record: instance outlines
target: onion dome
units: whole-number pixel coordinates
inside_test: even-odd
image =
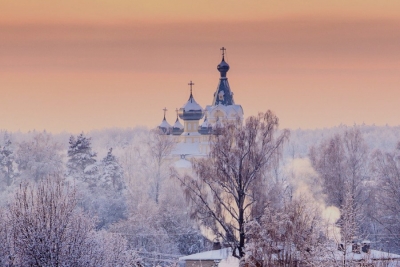
[[[162,121],[158,127],[158,128],[161,132],[162,134],[166,134],[166,135],[170,134],[170,130],[171,126],[167,121],[165,117],[167,109],[166,108],[162,109],[164,110],[164,117]]]
[[[174,130],[175,128],[178,129],[183,129],[184,128],[182,124],[180,122],[178,118],[177,117],[175,124],[173,126]]]
[[[179,117],[184,120],[199,120],[203,118],[204,114],[204,112],[202,108],[195,100],[192,93],[192,85],[194,85],[195,84],[191,82],[189,83],[190,87],[190,96],[188,101],[183,107],[179,109]]]
[[[221,63],[217,66],[218,71],[220,72],[220,80],[215,93],[214,94],[213,105],[223,105],[227,106],[230,105],[234,105],[233,94],[230,88],[226,74],[229,71],[230,67],[225,61],[224,57],[226,49],[223,47],[221,48],[222,52],[222,59]]]
[[[178,111],[180,110],[176,109],[177,116],[175,124],[172,127],[172,134],[175,135],[179,135],[183,133],[184,129],[183,125],[180,122],[178,116]]]
[[[221,75],[221,77],[226,77],[226,73],[228,72],[230,68],[228,64],[225,62],[224,57],[224,55],[221,62],[217,67],[217,68]]]

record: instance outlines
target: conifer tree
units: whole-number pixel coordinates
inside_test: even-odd
[[[11,148],[12,143],[7,134],[5,134],[4,139],[4,145],[0,147],[0,170],[4,180],[6,182],[7,186],[11,185],[15,176],[14,167],[13,169],[14,157],[12,146]]]
[[[96,163],[96,158],[97,154],[92,151],[91,138],[85,137],[83,133],[82,133],[76,137],[71,136],[69,142],[68,156],[69,158],[67,164],[68,171],[68,175],[69,175],[75,178],[89,183],[89,185],[94,185],[95,179],[98,169]]]
[[[124,187],[123,174],[123,170],[117,159],[112,153],[112,148],[110,148],[106,156],[102,161],[102,169],[101,182],[104,187],[115,191],[119,191],[123,189]]]

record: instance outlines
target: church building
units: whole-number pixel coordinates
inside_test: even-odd
[[[190,93],[188,101],[179,109],[176,109],[177,116],[173,127],[168,123],[165,116],[167,110],[164,108],[164,117],[161,123],[158,127],[163,134],[168,135],[176,140],[177,145],[173,152],[173,156],[180,156],[181,159],[193,157],[200,157],[208,154],[208,145],[210,136],[214,126],[225,121],[231,121],[239,118],[243,121],[243,110],[241,106],[234,103],[234,95],[230,87],[227,76],[230,67],[225,60],[226,49],[222,46],[222,60],[217,66],[220,76],[217,88],[214,93],[212,102],[203,109],[201,105],[196,102],[193,92],[193,87],[194,83],[190,80]],[[183,120],[183,126],[182,124],[179,119]]]

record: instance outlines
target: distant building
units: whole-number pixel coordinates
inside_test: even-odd
[[[180,267],[239,267],[239,259],[233,257],[231,248],[223,248],[218,250],[213,250],[195,254],[190,255],[179,258],[179,263]]]
[[[370,249],[369,241],[365,241],[357,246],[352,245],[348,245],[344,254],[344,247],[333,248],[327,248],[326,253],[322,254],[320,258],[315,258],[312,265],[301,260],[295,261],[290,265],[286,264],[281,260],[286,251],[277,251],[271,257],[274,266],[295,266],[299,267],[320,266],[343,266],[343,262],[346,261],[348,266],[361,267],[400,267],[400,255],[376,250]],[[190,255],[179,258],[179,263],[180,267],[239,267],[239,259],[232,257],[232,248],[223,248],[221,249],[213,250]],[[247,255],[247,262],[244,267],[263,266],[263,259],[253,260],[248,260],[251,255]]]
[[[166,109],[164,109],[164,118],[158,127],[162,134],[169,135],[176,140],[177,145],[172,154],[183,159],[193,157],[201,157],[207,154],[209,149],[208,143],[214,127],[218,124],[238,119],[243,120],[243,110],[241,106],[234,103],[234,95],[230,87],[227,76],[230,67],[225,60],[225,53],[226,49],[222,46],[222,61],[218,64],[217,69],[220,73],[220,77],[218,85],[213,97],[212,103],[203,109],[201,105],[197,103],[193,95],[193,87],[194,83],[190,80],[190,93],[188,101],[179,109],[176,109],[177,117],[174,125],[172,126],[168,123],[165,117]],[[182,125],[179,119],[184,120]]]

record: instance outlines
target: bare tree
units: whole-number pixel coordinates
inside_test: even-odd
[[[163,173],[167,173],[163,168],[166,164],[168,157],[172,151],[176,143],[174,141],[170,136],[161,133],[159,129],[155,129],[150,131],[149,139],[147,143],[151,159],[152,159],[151,164],[152,172],[154,179],[153,187],[154,193],[154,199],[156,203],[159,203],[159,197],[161,188],[161,184],[164,177]]]
[[[233,256],[240,258],[244,256],[244,248],[246,240],[246,232],[244,224],[253,219],[258,214],[252,214],[252,207],[260,198],[262,193],[258,188],[262,182],[263,175],[279,155],[284,142],[289,137],[289,130],[284,130],[280,136],[275,137],[278,125],[278,117],[271,110],[248,118],[243,124],[240,120],[233,122],[224,122],[224,126],[215,128],[215,135],[210,137],[210,152],[207,158],[200,159],[193,162],[193,170],[196,175],[195,177],[188,175],[181,176],[175,171],[172,175],[179,179],[191,204],[193,215],[205,226],[210,229],[217,236],[221,238],[233,248]]]
[[[301,196],[292,199],[286,196],[281,205],[268,205],[264,212],[263,216],[258,220],[254,220],[245,225],[248,232],[248,245],[246,249],[251,256],[245,258],[248,266],[260,266],[264,267],[281,266],[318,266],[321,253],[326,242],[325,236],[321,234],[323,229],[323,225],[318,204],[312,199]]]
[[[385,153],[379,150],[373,154],[373,169],[375,177],[377,190],[376,199],[378,207],[373,214],[376,221],[383,227],[382,232],[385,234],[382,239],[388,242],[383,242],[383,244],[389,243],[393,246],[394,244],[398,249],[400,246],[399,236],[400,228],[400,142],[394,152],[389,153]]]
[[[366,182],[369,180],[368,166],[368,158],[369,160],[368,148],[362,136],[361,131],[356,127],[346,131],[341,135],[338,134],[330,139],[326,140],[321,144],[310,149],[310,159],[313,166],[323,180],[323,190],[327,197],[327,204],[341,208],[345,204],[346,192],[352,197],[355,210],[361,211],[361,207],[367,198]],[[361,223],[359,220],[357,223]]]

